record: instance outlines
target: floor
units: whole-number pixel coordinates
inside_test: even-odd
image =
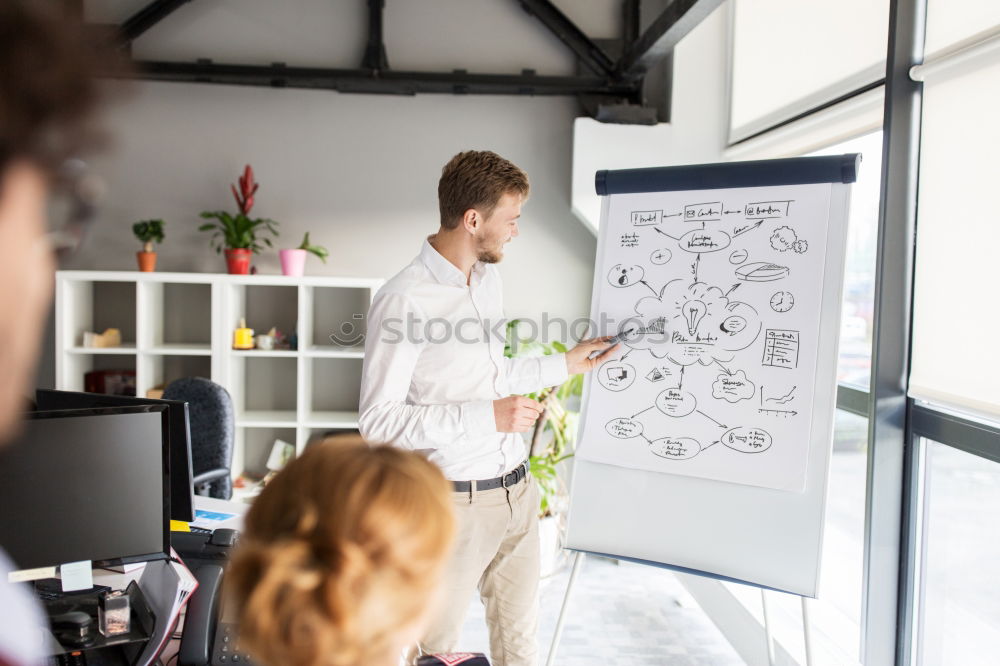
[[[577,579],[555,664],[563,666],[744,666],[743,662],[719,631],[670,572],[646,566],[588,557]],[[568,581],[569,567],[543,583],[541,594],[541,614],[539,636],[541,663],[545,662]],[[471,605],[460,644],[462,650],[488,653],[488,639],[481,602],[476,598]]]

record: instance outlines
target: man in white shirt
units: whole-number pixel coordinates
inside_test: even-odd
[[[504,245],[518,235],[518,218],[530,187],[525,172],[493,152],[466,151],[457,155],[444,167],[438,187],[441,228],[424,242],[419,255],[380,289],[370,308],[360,403],[360,431],[366,439],[424,452],[455,483],[453,496],[459,527],[455,556],[446,576],[445,596],[438,616],[419,645],[419,654],[454,651],[471,594],[478,587],[485,606],[494,666],[531,666],[537,663],[537,590],[539,574],[538,489],[527,472],[527,452],[522,433],[532,430],[543,406],[519,394],[561,384],[569,375],[589,371],[599,362],[589,354],[608,348],[604,338],[584,341],[566,354],[512,359],[504,357],[505,328],[501,280],[495,264],[503,258]]]

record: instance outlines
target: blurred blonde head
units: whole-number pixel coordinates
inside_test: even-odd
[[[273,666],[332,666],[393,664],[404,647],[417,639],[436,600],[443,565],[450,554],[454,531],[449,485],[438,468],[417,454],[386,446],[368,446],[359,438],[334,438],[312,446],[270,482],[248,512],[241,540],[226,574],[227,593],[240,610],[240,639],[259,662]]]

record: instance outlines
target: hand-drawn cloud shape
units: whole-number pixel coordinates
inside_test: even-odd
[[[735,403],[742,400],[749,400],[755,393],[755,386],[747,377],[743,370],[738,370],[732,374],[721,373],[712,386],[712,394],[715,399],[723,399],[731,403]]]
[[[784,252],[791,250],[799,254],[806,252],[808,248],[808,243],[804,240],[798,239],[797,235],[791,227],[786,226],[782,226],[775,229],[770,238],[771,247],[780,252]]]
[[[612,286],[620,288],[628,287],[638,283],[644,278],[644,269],[639,265],[628,266],[620,264],[615,264],[608,273],[608,281]]]
[[[724,362],[732,360],[732,352],[749,347],[758,337],[762,327],[760,318],[756,310],[746,303],[729,300],[720,288],[697,282],[692,284],[683,279],[676,279],[664,286],[659,297],[650,296],[640,299],[635,306],[638,321],[642,322],[643,328],[640,334],[629,335],[624,344],[634,349],[646,349],[659,358],[667,357],[672,362],[685,366],[699,362],[705,366],[716,360]]]
[[[643,424],[640,422],[631,418],[621,417],[608,422],[605,427],[607,432],[614,437],[620,439],[627,439],[640,436],[643,432]]]
[[[726,446],[736,451],[744,453],[759,453],[767,450],[771,445],[773,441],[771,435],[762,429],[750,427],[738,427],[729,430],[723,435],[720,441]]]
[[[665,458],[675,460],[684,460],[693,458],[702,450],[699,442],[691,438],[682,437],[678,438],[667,437],[654,440],[650,443],[650,451],[655,455]]]

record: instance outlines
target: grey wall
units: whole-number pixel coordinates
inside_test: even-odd
[[[331,251],[326,265],[310,257],[307,274],[389,278],[416,254],[424,237],[437,228],[436,185],[442,165],[455,153],[469,148],[494,150],[526,169],[532,182],[532,195],[524,210],[521,236],[510,245],[503,265],[507,316],[576,318],[588,314],[595,239],[569,212],[572,123],[579,110],[573,98],[346,95],[333,92],[148,82],[130,85],[128,94],[106,117],[115,142],[93,165],[107,179],[110,194],[86,247],[63,268],[134,271],[136,245],[129,226],[139,219],[164,218],[167,240],[158,250],[160,271],[224,271],[224,260],[209,249],[207,235],[196,231],[201,210],[236,208],[228,189],[246,163],[251,163],[261,184],[254,213],[280,221],[281,246],[296,247],[305,231]],[[191,61],[202,56],[228,62],[356,67],[363,52],[367,16],[361,0],[218,0],[185,5],[134,43],[135,58]],[[457,68],[496,73],[532,68],[543,74],[570,74],[575,66],[571,54],[514,0],[424,0],[387,3],[385,32],[390,65],[398,69],[448,70]],[[592,37],[612,37],[620,34],[618,0],[563,1],[558,4]],[[119,22],[144,5],[146,0],[88,0],[85,11],[92,21]],[[51,385],[53,367],[51,332],[39,375],[39,385]],[[255,260],[260,273],[280,273],[276,251]]]
[[[593,237],[569,212],[569,181],[574,101],[565,98],[463,97],[439,96],[396,97],[167,83],[136,84],[131,99],[108,117],[117,137],[114,150],[94,163],[106,177],[111,191],[100,221],[85,247],[72,263],[73,268],[133,270],[137,245],[128,228],[136,220],[151,217],[165,218],[167,240],[160,248],[158,271],[224,271],[224,261],[208,247],[208,234],[197,231],[199,211],[236,208],[228,188],[246,163],[252,164],[261,186],[253,213],[280,221],[281,245],[294,248],[308,229],[312,240],[330,248],[328,263],[309,259],[308,273],[346,276],[391,277],[416,254],[424,237],[438,228],[436,186],[442,165],[456,152],[470,148],[495,150],[523,167],[532,179],[533,193],[524,210],[521,236],[510,245],[503,270],[509,315],[540,316],[543,311],[571,318],[587,312],[595,245]],[[281,273],[276,251],[260,254],[255,263],[261,273]]]

